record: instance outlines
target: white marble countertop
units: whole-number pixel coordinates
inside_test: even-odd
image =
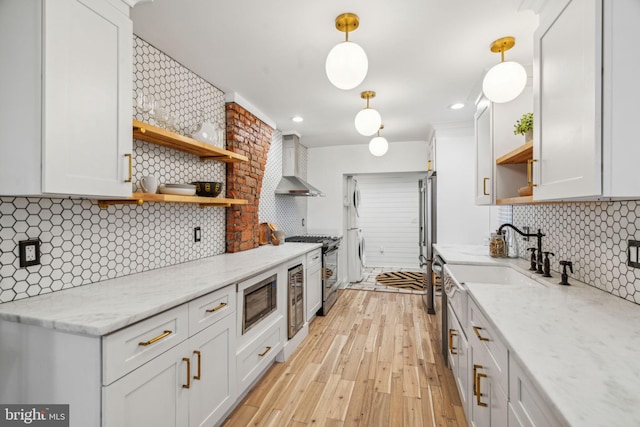
[[[288,243],[277,246],[267,245],[254,249],[231,254],[224,254],[78,287],[7,303],[0,304],[0,319],[46,327],[74,333],[96,336],[102,336],[181,304],[279,265],[322,246],[320,244]]]
[[[640,354],[640,306],[579,282],[570,279],[571,286],[558,285],[558,273],[553,278],[548,280],[539,277],[535,280],[544,281],[547,286],[534,287],[523,285],[499,285],[467,283],[470,297],[476,301],[506,342],[512,356],[518,360],[541,392],[547,404],[569,426],[640,426],[640,364],[637,360]],[[488,247],[477,246],[438,245],[438,251],[447,262],[478,264],[507,264],[522,268],[529,265],[525,260],[500,259],[488,257]]]

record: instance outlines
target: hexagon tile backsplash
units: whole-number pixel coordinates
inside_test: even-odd
[[[147,203],[142,206],[118,205],[102,209],[92,200],[6,197],[0,197],[0,303],[60,290],[221,254],[225,252],[225,208],[218,207],[201,209],[196,205]],[[225,124],[225,100],[223,92],[140,38],[134,35],[133,100],[133,117],[146,122],[150,121],[149,115],[136,108],[137,93],[145,91],[178,115],[178,133],[190,135],[202,117]],[[226,167],[218,162],[200,162],[199,158],[190,154],[134,140],[134,192],[140,177],[153,174],[163,183],[205,180],[226,182]],[[18,242],[29,238],[41,240],[41,265],[19,268]],[[281,176],[281,137],[274,149],[278,151],[270,157],[267,167],[276,171],[267,184],[275,187]],[[278,222],[276,198],[271,188],[259,202],[275,209],[264,213],[263,221]],[[295,201],[285,197],[284,212],[291,212],[294,218],[297,214]],[[298,223],[297,217],[286,221],[279,220],[283,229],[288,230]],[[198,244],[193,241],[194,227],[201,227],[202,239]]]
[[[197,205],[146,203],[142,206],[118,205],[102,209],[92,200],[0,197],[0,302],[5,302],[207,257],[225,253],[225,209],[219,207],[200,209]],[[149,122],[148,114],[136,110],[136,94],[144,90],[178,115],[178,133],[190,134],[202,116],[224,123],[225,105],[224,93],[162,52],[134,35],[133,117]],[[140,177],[153,174],[163,183],[190,182],[200,180],[225,181],[225,165],[218,162],[201,162],[197,156],[134,140],[134,192]],[[38,237],[41,241],[41,265],[19,268],[18,241]],[[194,227],[201,227],[202,241],[196,244],[193,239]]]
[[[640,201],[607,202],[548,204],[513,207],[513,224],[519,227],[529,226],[534,233],[538,228],[546,235],[543,239],[543,251],[550,251],[556,255],[550,259],[554,278],[559,278],[559,260],[569,260],[573,262],[574,274],[569,273],[570,277],[589,284],[607,292],[633,302],[640,304],[640,268],[627,267],[627,239],[640,240]],[[536,246],[534,241],[525,242],[519,239],[519,253],[521,257],[528,258],[525,252],[527,247]]]

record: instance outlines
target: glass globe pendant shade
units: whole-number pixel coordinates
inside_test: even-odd
[[[365,51],[357,44],[352,42],[346,41],[333,47],[329,53],[326,60],[325,68],[327,76],[330,82],[339,89],[348,90],[356,87],[365,79],[368,69],[368,61]]]
[[[355,126],[357,131],[362,135],[366,136],[370,136],[376,133],[379,129],[382,122],[380,114],[376,110],[369,108],[365,108],[358,113],[355,118]]]
[[[388,150],[388,142],[384,137],[378,136],[373,138],[372,138],[369,144],[369,151],[375,156],[383,156]]]
[[[516,62],[508,61],[497,64],[488,71],[483,80],[483,91],[486,97],[493,102],[498,103],[505,103],[514,99],[522,93],[526,85],[527,79],[527,75],[523,66]]]

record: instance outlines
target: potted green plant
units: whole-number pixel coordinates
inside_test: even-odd
[[[519,134],[525,136],[525,143],[532,141],[533,137],[533,113],[526,113],[518,120],[517,120],[514,126],[514,136]]]

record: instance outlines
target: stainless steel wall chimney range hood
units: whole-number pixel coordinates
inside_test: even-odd
[[[294,196],[323,196],[325,194],[298,176],[300,175],[297,160],[297,153],[300,145],[299,140],[299,136],[295,134],[283,135],[282,149],[283,155],[282,163],[283,169],[283,176],[276,189],[275,194]]]

